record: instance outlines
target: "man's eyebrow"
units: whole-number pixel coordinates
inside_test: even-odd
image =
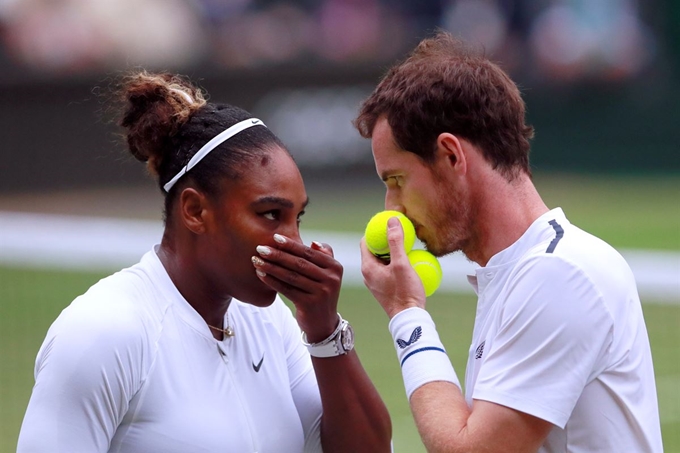
[[[252,205],[271,204],[275,204],[285,208],[291,209],[295,207],[294,203],[290,200],[282,197],[267,196],[258,199],[252,203]],[[303,208],[308,205],[310,201],[309,196],[303,204]]]

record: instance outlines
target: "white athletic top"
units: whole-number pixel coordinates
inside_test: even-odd
[[[35,372],[36,381],[23,423],[18,444],[18,453],[164,452],[171,453],[320,452],[321,400],[310,357],[300,340],[300,330],[288,307],[278,298],[269,308],[259,308],[234,300],[229,307],[229,320],[237,335],[216,341],[202,317],[180,295],[154,251],[150,251],[134,266],[101,280],[64,310],[50,328],[37,357]]]
[[[478,269],[469,279],[478,295],[478,306],[466,373],[466,399],[470,405],[473,399],[489,401],[544,419],[555,425],[539,452],[663,452],[654,374],[648,337],[633,274],[621,255],[603,241],[570,224],[559,207],[538,218],[516,243],[491,258],[486,267]]]

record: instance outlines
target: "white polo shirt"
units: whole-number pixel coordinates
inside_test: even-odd
[[[132,453],[297,452],[320,452],[321,401],[309,354],[301,343],[299,328],[289,309],[279,298],[269,308],[259,308],[234,300],[229,307],[229,320],[237,335],[216,341],[203,319],[180,295],[154,251],[150,251],[134,266],[101,280],[64,310],[50,328],[37,357],[35,372],[36,381],[21,430],[18,446],[18,453],[58,452],[69,453],[118,452]]]
[[[539,452],[663,452],[653,367],[647,332],[633,274],[624,259],[608,244],[570,224],[559,207],[538,218],[516,243],[492,257],[486,267],[478,269],[469,279],[478,295],[478,306],[466,373],[466,399],[470,405],[473,399],[489,401],[544,419],[555,425]]]

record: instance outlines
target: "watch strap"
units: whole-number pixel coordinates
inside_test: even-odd
[[[314,343],[309,343],[305,332],[302,332],[302,342],[307,348],[311,356],[322,358],[335,357],[335,356],[347,354],[349,351],[344,349],[341,336],[344,329],[349,323],[341,317],[342,316],[338,313],[339,322],[333,333],[328,337],[320,342]]]

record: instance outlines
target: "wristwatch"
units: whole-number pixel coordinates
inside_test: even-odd
[[[338,314],[339,322],[337,327],[331,335],[323,341],[316,343],[308,343],[306,334],[302,331],[302,342],[307,348],[311,356],[323,358],[332,357],[346,354],[354,348],[354,332],[350,324]]]

